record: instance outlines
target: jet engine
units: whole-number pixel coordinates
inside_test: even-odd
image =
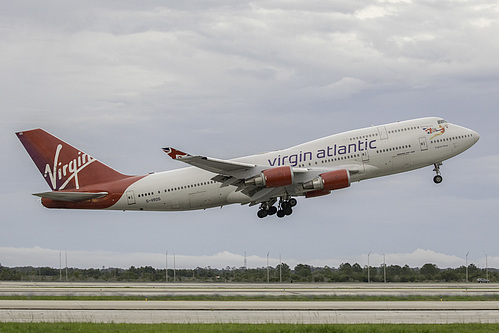
[[[350,186],[350,174],[347,170],[343,169],[344,170],[337,170],[329,172],[324,173],[320,175],[316,178],[310,181],[303,183],[303,190],[313,190],[328,191],[340,189],[345,188]]]
[[[252,185],[254,186],[271,188],[285,186],[293,184],[293,172],[290,166],[283,166],[265,170],[261,172],[258,176],[251,178],[245,181],[245,185]]]

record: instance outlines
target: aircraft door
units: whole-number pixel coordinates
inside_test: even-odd
[[[384,140],[388,138],[388,134],[385,126],[380,126],[379,128],[378,126],[378,131],[380,139],[383,140]]]
[[[364,162],[368,162],[369,160],[369,154],[368,150],[364,150],[361,155],[362,157],[362,161]]]
[[[126,193],[128,205],[132,205],[136,203],[135,198],[134,191],[132,190],[128,191]]]
[[[176,210],[180,209],[180,205],[178,196],[172,196],[171,200],[170,201],[171,209]]]
[[[428,150],[428,146],[427,141],[425,137],[420,137],[422,138],[419,138],[420,147],[421,151],[425,151]]]

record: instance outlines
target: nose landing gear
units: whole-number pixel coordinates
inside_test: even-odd
[[[443,178],[441,175],[440,171],[440,167],[442,164],[442,162],[439,162],[434,164],[435,168],[432,170],[436,172],[436,174],[433,179],[434,183],[439,184],[442,182]]]

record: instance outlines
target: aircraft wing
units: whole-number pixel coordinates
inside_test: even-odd
[[[254,174],[258,171],[260,171],[258,165],[227,160],[223,160],[204,156],[195,156],[185,153],[173,148],[169,147],[167,148],[163,148],[163,151],[169,155],[173,159],[181,161],[188,164],[202,169],[211,172],[222,175],[232,176],[236,178],[244,178],[249,174],[250,176]]]
[[[245,194],[250,198],[250,206],[269,201],[276,198],[288,195],[304,195],[306,191],[303,186],[304,183],[309,182],[322,174],[337,170],[347,170],[347,173],[354,174],[360,172],[361,167],[356,164],[352,164],[340,166],[333,168],[302,168],[292,167],[291,170],[295,181],[291,184],[281,185],[274,187],[264,187],[250,181],[265,171],[272,168],[272,167],[228,160],[224,160],[203,156],[196,156],[185,153],[174,148],[169,147],[163,149],[171,158],[216,174],[216,175],[210,179],[221,183],[221,187],[232,185],[237,187],[236,191],[240,191]]]
[[[178,160],[188,164],[216,174],[211,180],[221,183],[221,187],[232,185],[237,187],[236,191],[240,191],[250,197],[251,205],[267,201],[271,198],[281,196],[285,194],[284,188],[274,188],[270,189],[246,184],[245,180],[258,175],[264,170],[270,167],[253,164],[219,159],[203,156],[195,156],[185,153],[174,148],[169,147],[162,150],[173,159]]]
[[[55,191],[50,192],[36,193],[32,195],[34,195],[42,198],[46,198],[58,201],[76,202],[89,200],[106,196],[109,192],[75,192]]]

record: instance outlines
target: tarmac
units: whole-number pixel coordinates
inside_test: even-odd
[[[499,301],[446,301],[446,297],[461,295],[498,295],[499,285],[495,284],[303,284],[190,284],[160,283],[156,284],[94,283],[18,283],[0,282],[0,296],[91,296],[95,295],[116,296],[139,296],[145,299],[138,301],[73,301],[51,300],[0,300],[0,322],[73,322],[124,323],[291,323],[317,324],[396,323],[418,324],[423,323],[441,324],[460,323],[499,323]],[[294,301],[292,295],[306,296],[333,295],[380,296],[384,295],[397,296],[422,295],[434,297],[435,301]],[[221,297],[221,301],[150,301],[149,296],[217,295]],[[224,301],[223,296],[266,296],[281,295],[291,296],[289,301]]]

